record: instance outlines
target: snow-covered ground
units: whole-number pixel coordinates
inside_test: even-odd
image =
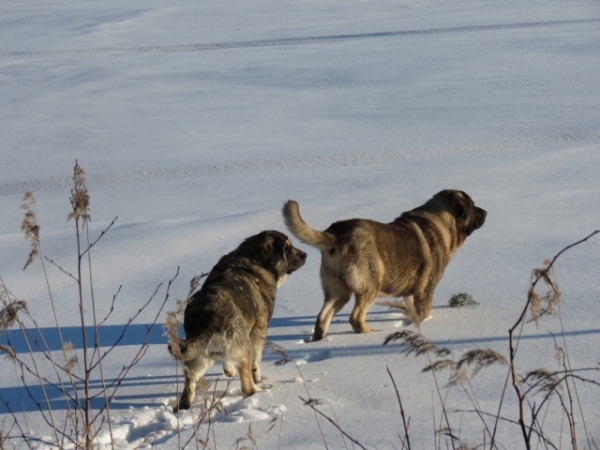
[[[106,346],[159,286],[158,299],[136,320],[106,364],[107,378],[114,377],[135,353],[175,272],[167,310],[187,294],[189,279],[210,267],[244,238],[266,228],[286,231],[279,211],[288,198],[299,200],[306,221],[318,229],[350,216],[389,221],[445,188],[465,189],[488,214],[487,221],[456,254],[436,292],[433,317],[420,327],[426,338],[453,351],[456,359],[469,350],[488,347],[508,356],[508,331],[524,307],[531,270],[566,246],[600,227],[600,8],[594,0],[269,1],[114,1],[91,2],[26,0],[0,3],[0,276],[16,297],[23,300],[48,334],[52,325],[46,284],[39,261],[25,272],[21,271],[30,248],[20,232],[22,193],[33,191],[44,253],[67,271],[75,270],[74,222],[67,222],[72,171],[76,159],[86,172],[91,201],[91,234],[97,237],[117,215],[119,219],[92,251],[95,298],[103,317],[120,285],[116,311],[99,332]],[[227,411],[214,415],[208,447],[231,448],[251,430],[259,449],[359,448],[323,418],[318,418],[298,397],[320,399],[319,408],[359,443],[370,449],[400,448],[403,429],[396,393],[386,367],[395,378],[409,422],[412,449],[435,449],[435,429],[443,426],[433,376],[421,371],[428,358],[400,355],[397,344],[382,345],[385,336],[403,328],[401,315],[376,305],[369,314],[369,325],[382,331],[368,335],[352,334],[348,321],[349,306],[335,318],[327,340],[306,344],[322,301],[318,251],[298,243],[309,255],[307,264],[281,287],[268,337],[297,362],[276,367],[279,356],[266,353],[263,368],[265,392],[243,400],[235,379],[226,393],[220,366],[213,366],[208,376]],[[198,408],[180,414],[178,423],[170,408],[181,390],[181,372],[169,356],[160,326],[151,330],[148,352],[127,378],[112,404],[112,427],[117,449],[141,446],[171,449],[188,440]],[[561,312],[572,367],[598,367],[600,235],[563,254],[554,268],[563,294]],[[542,367],[557,370],[553,341],[562,328],[558,316],[526,324],[517,359],[519,372]],[[25,420],[34,436],[50,436],[8,359],[0,367],[0,432],[7,432],[12,422],[6,403]],[[77,348],[81,343],[74,281],[47,262],[51,285],[63,328]],[[447,400],[452,425],[471,443],[484,443],[482,424],[462,389],[453,388]],[[472,380],[480,410],[496,415],[507,370],[499,365],[484,370]],[[587,428],[578,420],[581,449],[600,442],[599,390],[588,384],[579,386]],[[524,448],[517,425],[501,422],[497,437],[502,449]],[[454,310],[447,306],[451,294],[468,291],[481,305]],[[510,390],[501,413],[509,419],[518,417]],[[2,334],[21,349],[15,329]],[[51,399],[56,412],[65,413],[64,401]],[[550,429],[557,429],[561,421],[549,413]]]

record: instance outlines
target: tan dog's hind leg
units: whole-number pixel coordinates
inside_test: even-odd
[[[326,292],[326,295],[323,306],[318,316],[316,321],[313,335],[311,341],[317,341],[326,337],[329,326],[333,316],[339,312],[349,301],[352,293],[348,291],[348,292],[332,294],[331,292]]]
[[[362,293],[356,293],[356,302],[350,317],[350,322],[353,329],[356,333],[370,333],[374,331],[366,325],[366,317],[369,310],[377,298],[378,291],[369,291]]]

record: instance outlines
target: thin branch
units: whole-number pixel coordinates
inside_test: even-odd
[[[395,390],[399,406],[405,435],[405,439],[406,445],[404,445],[404,440],[402,448],[406,448],[409,450],[411,449],[409,434],[409,426],[410,418],[407,420],[405,416],[405,412],[403,406],[399,390],[388,366],[386,366],[386,370],[391,380]]]
[[[122,288],[122,285],[120,285],[117,290],[117,291],[113,296],[110,308],[107,314],[104,318],[98,325],[101,326],[105,324],[114,311],[117,298]]]
[[[504,417],[498,415],[475,409],[471,410],[457,409],[449,412],[458,413],[464,413],[481,415],[488,416],[502,422],[508,423],[512,425],[519,425],[518,419],[516,420]],[[543,441],[548,445],[557,450],[559,449],[550,441],[546,438],[544,434],[537,430],[532,430],[536,435],[539,438]]]
[[[363,450],[368,450],[355,439],[347,433],[334,421],[329,417],[316,408],[313,400],[306,400],[299,396],[299,397],[305,405],[310,407],[314,411],[322,417],[328,421],[346,437]]]
[[[77,278],[52,259],[47,257],[48,256],[44,256],[45,261],[46,260],[56,267],[57,269],[70,278],[74,281],[77,282]]]
[[[115,216],[115,217],[111,222],[100,234],[93,242],[89,243],[88,244],[87,248],[85,249],[81,255],[82,257],[86,255],[103,237],[112,227],[116,222],[119,216]]]

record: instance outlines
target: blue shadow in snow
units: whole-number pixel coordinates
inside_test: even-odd
[[[8,330],[0,336],[0,344],[11,346],[16,353],[28,353],[30,347],[33,352],[61,350],[62,346],[60,337],[62,334],[62,342],[70,342],[76,350],[83,348],[84,337],[80,326],[60,327],[60,335],[57,328],[49,327],[37,329],[17,330]],[[132,324],[128,326],[122,325],[103,325],[98,327],[98,338],[100,347],[112,347],[117,346],[140,345],[144,342],[151,345],[158,344],[166,344],[166,339],[163,335],[162,325],[140,324]],[[90,326],[85,329],[88,348],[93,347],[96,339],[94,328]]]
[[[64,410],[69,407],[64,395],[58,387],[48,383],[42,385],[38,384],[25,387],[15,377],[15,386],[0,388],[0,413],[47,410],[48,406],[43,400],[46,396],[51,409]],[[158,398],[164,399],[165,395],[176,395],[171,386],[177,382],[175,374],[167,376],[135,377],[127,377],[120,386],[118,392],[124,395],[116,395],[111,402],[111,409],[126,409],[132,406],[159,406],[163,404]],[[139,346],[143,344],[165,346],[165,363],[168,359],[166,348],[167,340],[163,333],[162,324],[132,324],[127,326],[122,325],[103,325],[98,328],[100,346],[105,348],[127,346]],[[326,348],[308,345],[285,350],[289,357],[295,360],[303,359],[310,363],[332,359],[365,355],[397,355],[397,345],[391,344],[386,346],[380,345],[364,345]],[[11,346],[16,353],[28,353],[31,346],[33,352],[39,352],[43,349],[54,351],[61,350],[61,341],[57,328],[43,328],[39,330],[29,329],[24,332],[20,330],[8,330],[0,335],[0,344]],[[435,345],[453,348],[495,342],[508,342],[508,335],[501,336],[477,337],[445,341],[434,341]],[[306,326],[313,327],[315,316],[272,318],[270,329]],[[80,327],[61,327],[63,342],[71,342],[75,349],[83,349],[83,335]],[[306,334],[280,334],[274,333],[267,338],[274,342],[287,343],[306,339],[310,336]],[[600,333],[600,329],[589,329],[566,332],[567,336],[578,337]],[[520,340],[554,339],[553,335],[548,332],[522,336]],[[266,351],[263,359],[265,363],[273,363],[282,357]],[[88,327],[85,334],[89,345],[93,345],[95,338],[94,327]],[[99,396],[92,400],[91,407],[97,410],[104,404],[104,399]],[[387,313],[378,313],[373,322],[383,322],[398,319],[386,317]],[[154,385],[165,385],[164,394],[151,393],[152,389],[145,389]],[[221,376],[220,365],[214,365],[208,375]],[[99,380],[92,380],[92,391],[100,392],[102,388]],[[334,323],[347,323],[347,314],[339,314]],[[331,335],[354,334],[350,330],[340,333],[331,333]],[[388,335],[391,331],[381,333],[381,342]],[[116,380],[107,380],[109,393],[111,385]],[[71,394],[74,388],[67,386],[65,390]],[[131,394],[132,390],[141,394]]]
[[[138,346],[145,342],[149,345],[167,345],[162,324],[121,324],[119,325],[103,325],[98,327],[98,336],[100,347],[131,346]],[[34,353],[47,350],[56,351],[61,349],[61,339],[57,328],[53,327],[22,330],[8,330],[0,334],[0,345],[10,345],[16,353],[28,353],[30,348]],[[316,316],[299,316],[291,317],[274,318],[270,321],[269,329],[304,326],[312,327],[315,322]],[[508,335],[487,337],[477,337],[446,341],[433,341],[437,345],[454,345],[475,344],[508,341]],[[61,327],[62,342],[70,342],[76,350],[83,348],[83,335],[81,327],[73,326],[69,327]],[[286,334],[284,335],[271,335],[267,338],[272,341],[291,341],[309,337],[303,334]],[[565,335],[574,337],[600,333],[600,329],[568,331]],[[546,339],[554,337],[549,333],[538,333],[522,336],[521,340]],[[86,327],[86,336],[88,347],[93,347],[95,340],[94,327]],[[396,317],[385,318],[387,312],[378,312],[374,322],[398,321]],[[348,314],[338,314],[332,323],[347,323]]]
[[[66,383],[61,387],[50,383],[38,384],[28,384],[25,388],[22,384],[18,386],[5,388],[0,388],[0,414],[53,410],[56,411],[74,408],[75,404],[74,388],[70,383]],[[154,393],[149,389],[143,388],[155,385],[170,385],[176,383],[175,374],[171,376],[135,377],[127,377],[122,381],[117,390],[120,394],[114,396],[110,402],[110,410],[124,410],[134,406],[158,407],[163,405],[162,399],[170,393],[166,387],[163,393]],[[90,405],[93,410],[97,411],[105,405],[105,400],[102,394],[103,386],[99,378],[90,382],[90,392],[96,396],[91,399]],[[106,379],[106,390],[109,394],[115,390],[117,379]],[[144,394],[126,395],[127,387],[139,389]],[[83,392],[83,384],[78,381],[75,385],[80,397]],[[69,401],[64,397],[70,397]]]
[[[30,347],[33,352],[61,350],[62,346],[61,342],[70,342],[75,349],[82,349],[84,340],[81,327],[76,326],[60,327],[60,335],[57,327],[46,327],[38,329],[16,330],[8,330],[0,335],[0,345],[10,345],[16,353],[28,353]],[[144,342],[150,345],[168,344],[163,332],[162,324],[133,324],[127,325],[121,324],[119,325],[103,325],[98,327],[98,338],[100,347],[106,347],[140,345]],[[270,328],[289,327],[295,326],[314,325],[315,316],[299,316],[301,317],[273,318],[270,323]],[[88,347],[93,347],[96,339],[94,328],[88,325],[85,335]]]

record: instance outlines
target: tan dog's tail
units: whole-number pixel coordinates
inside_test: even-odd
[[[322,249],[326,249],[334,247],[337,243],[337,239],[335,235],[326,231],[318,231],[310,228],[302,218],[299,211],[299,206],[297,202],[293,200],[289,200],[284,205],[282,211],[286,226],[293,235],[301,241],[305,243]]]

